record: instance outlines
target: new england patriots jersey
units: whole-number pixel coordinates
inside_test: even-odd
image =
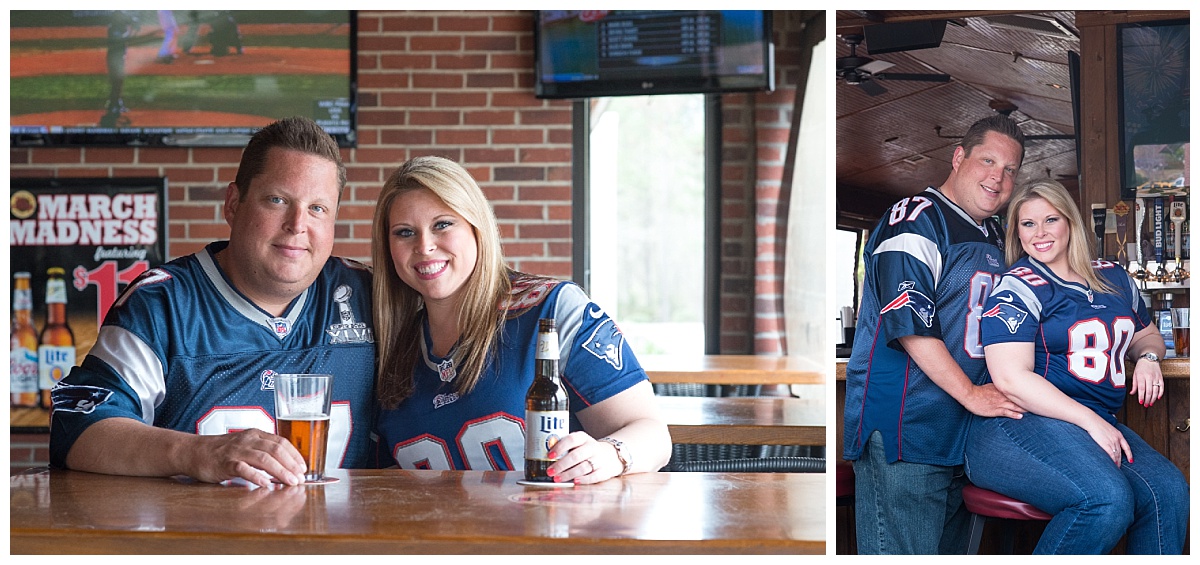
[[[968,214],[931,186],[920,194],[895,203],[877,225],[864,249],[865,281],[852,352],[846,368],[846,397],[844,415],[844,458],[857,461],[872,431],[880,431],[887,460],[949,466],[961,464],[969,413],[921,370],[900,344],[898,338],[912,335],[933,337],[944,342],[951,356],[974,383],[983,384],[987,378],[979,331],[979,315],[997,274],[1003,270],[1003,254],[999,224],[991,218],[979,226]]]
[[[1030,257],[1024,257],[1003,275],[987,301],[982,317],[983,345],[1010,342],[1032,342],[1034,346],[1034,370],[1067,395],[1114,423],[1116,413],[1124,403],[1126,380],[1124,357],[1135,333],[1151,324],[1150,316],[1133,280],[1119,265],[1105,261],[1093,261],[1093,267],[1097,274],[1118,291],[1114,294],[1095,292],[1087,286],[1061,279],[1045,265]]]
[[[212,435],[252,428],[274,433],[274,375],[282,373],[332,373],[334,384],[327,462],[329,468],[377,467],[369,433],[374,415],[375,352],[371,308],[371,273],[364,265],[330,257],[315,281],[277,318],[264,312],[233,287],[214,259],[228,242],[214,242],[201,251],[147,271],[127,287],[112,306],[87,357],[52,390],[51,463],[63,467],[70,448],[87,427],[106,418],[125,417],[172,430]]]
[[[524,470],[525,395],[534,377],[536,340],[539,318],[555,318],[559,334],[561,379],[568,393],[571,432],[582,430],[576,415],[579,411],[648,379],[616,324],[573,283],[519,275],[514,281],[513,295],[524,298],[507,306],[509,313],[495,352],[472,392],[461,396],[454,392],[455,369],[451,360],[433,355],[427,319],[422,332],[422,355],[414,374],[414,393],[394,410],[381,410],[378,431],[380,447],[388,450],[401,469]]]

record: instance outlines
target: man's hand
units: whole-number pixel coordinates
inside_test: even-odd
[[[1001,416],[1018,419],[1025,410],[1012,401],[991,383],[983,385],[975,385],[953,358],[942,341],[931,337],[911,335],[899,338],[900,343],[926,375],[937,385],[969,411],[974,414],[985,417]]]
[[[280,436],[256,429],[249,429],[222,435],[200,435],[155,427],[134,419],[115,417],[99,421],[87,428],[73,444],[66,458],[67,467],[76,470],[127,476],[165,476],[186,475],[200,481],[214,483],[240,478],[261,487],[270,487],[272,477],[286,485],[302,484],[306,468],[301,455],[288,441]]]
[[[196,441],[189,447],[186,456],[186,474],[200,481],[214,483],[236,478],[240,478],[262,487],[269,487],[273,478],[287,485],[302,484],[306,466],[300,453],[283,437],[253,428],[222,435],[196,436]]]
[[[1025,411],[1013,402],[991,383],[983,385],[972,386],[960,401],[967,410],[974,414],[985,417],[996,417],[1000,416],[1019,419]]]

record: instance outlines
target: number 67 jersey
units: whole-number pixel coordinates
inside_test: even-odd
[[[1093,261],[1092,268],[1117,291],[1112,294],[1096,292],[1086,286],[1061,279],[1045,265],[1030,257],[1023,257],[1000,280],[986,304],[982,317],[983,343],[1030,342],[1034,343],[1034,371],[1069,396],[1113,423],[1117,412],[1123,404],[1126,380],[1124,358],[1135,333],[1152,323],[1146,308],[1129,274],[1118,265],[1105,261]]]
[[[917,195],[897,202],[880,220],[864,249],[865,279],[852,353],[846,368],[846,396],[844,426],[844,458],[856,461],[873,432],[880,432],[886,460],[944,466],[961,465],[968,412],[925,373],[898,341],[901,337],[920,336],[942,341],[953,360],[975,384],[983,384],[987,377],[979,331],[979,314],[998,274],[1004,270],[999,225],[989,217],[981,226],[962,209],[932,187]]]

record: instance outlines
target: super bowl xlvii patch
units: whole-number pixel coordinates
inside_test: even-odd
[[[992,317],[1000,319],[1006,326],[1012,334],[1015,334],[1019,327],[1028,316],[1027,312],[1021,308],[1011,303],[1011,296],[997,296],[998,300],[1008,299],[1008,301],[1000,302],[993,307],[982,314],[981,318]]]
[[[935,311],[935,306],[933,301],[921,293],[912,289],[916,284],[910,281],[906,281],[899,286],[899,295],[881,309],[881,314],[907,306],[912,309],[927,327],[931,327]]]
[[[365,323],[356,321],[355,314],[349,302],[354,291],[347,285],[340,285],[335,290],[333,299],[339,310],[339,323],[330,325],[326,330],[331,339],[331,344],[356,343],[373,343],[373,331]]]
[[[612,319],[606,319],[595,329],[582,346],[584,350],[605,361],[618,370],[622,370],[623,364],[622,356],[624,337]]]
[[[53,411],[63,411],[90,414],[95,408],[108,400],[112,394],[111,390],[93,386],[67,385],[58,384],[52,389]]]

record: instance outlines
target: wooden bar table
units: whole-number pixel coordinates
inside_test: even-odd
[[[672,443],[681,444],[795,445],[826,445],[825,401],[783,397],[682,397],[658,396],[656,400],[672,437]]]
[[[70,471],[44,469],[10,477],[10,551],[14,554],[363,554],[825,554],[825,473],[641,473],[573,489],[518,486],[519,472],[473,471],[337,470],[330,474],[340,480],[333,484],[269,489],[198,483],[187,479],[122,477]]]
[[[722,385],[757,385],[826,384],[826,371],[822,369],[820,364],[798,356],[738,355],[710,355],[698,356],[676,355],[639,355],[638,360],[646,371],[651,382],[655,384],[680,383],[692,383]]]

